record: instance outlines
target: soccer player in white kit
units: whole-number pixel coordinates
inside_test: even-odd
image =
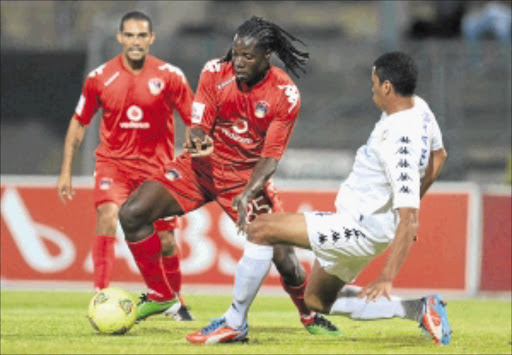
[[[353,168],[347,179],[342,183],[335,201],[336,212],[275,213],[258,216],[246,229],[249,243],[257,244],[262,248],[267,248],[275,244],[288,244],[313,250],[316,258],[305,294],[305,300],[308,307],[317,312],[347,315],[354,319],[376,319],[398,317],[411,319],[419,322],[422,329],[430,335],[436,344],[448,344],[452,338],[446,311],[446,303],[438,293],[414,300],[403,300],[390,294],[393,281],[405,259],[416,236],[419,223],[420,200],[439,174],[446,158],[440,130],[434,115],[425,101],[414,94],[417,80],[417,67],[411,57],[401,52],[391,52],[383,55],[376,60],[372,69],[373,101],[383,112],[368,140],[357,152]],[[378,278],[365,287],[344,286],[349,283],[378,255],[389,247],[390,252]]]

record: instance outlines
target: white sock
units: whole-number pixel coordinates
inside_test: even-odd
[[[366,298],[359,298],[357,294],[361,287],[353,286],[345,286],[340,292],[337,299],[330,310],[330,314],[339,314],[344,315],[356,320],[370,320],[392,318],[397,317],[404,318],[408,318],[406,312],[403,302],[398,296],[391,296],[392,300],[390,301],[385,297],[379,297],[377,300],[366,303]]]
[[[240,327],[246,322],[248,310],[254,299],[258,291],[270,268],[273,255],[273,247],[258,245],[247,241],[244,247],[244,253],[237,266],[235,274],[235,280],[232,303],[228,310],[224,315],[229,326],[236,329]]]

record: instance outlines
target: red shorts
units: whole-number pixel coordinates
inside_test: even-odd
[[[189,155],[181,154],[175,161],[167,166],[163,176],[159,180],[177,201],[185,213],[192,211],[211,201],[216,201],[227,214],[236,222],[239,214],[232,208],[232,199],[243,191],[252,173],[252,166],[239,169],[230,165],[217,165],[207,158],[192,159]],[[282,205],[272,181],[268,181],[262,191],[258,193],[249,206],[248,221],[252,221],[256,215],[276,211],[282,211]]]
[[[94,176],[95,176],[94,199],[96,207],[105,202],[113,202],[119,206],[145,181],[150,180],[156,180],[156,177],[162,175],[162,169],[152,167],[149,165],[144,166],[144,170],[137,169],[121,161],[102,159],[98,158],[96,164]],[[155,230],[170,230],[177,227],[177,219],[175,218],[157,220],[154,224]]]

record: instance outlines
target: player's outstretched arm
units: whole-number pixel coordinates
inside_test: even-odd
[[[72,163],[74,155],[80,146],[85,134],[85,126],[73,116],[70,121],[65,139],[63,159],[61,166],[61,172],[57,184],[57,190],[59,198],[64,204],[69,200],[71,200],[73,194],[71,178],[72,170]]]
[[[391,300],[391,295],[392,283],[408,254],[411,247],[419,225],[419,214],[418,209],[412,208],[399,208],[400,221],[396,231],[395,237],[390,246],[390,251],[382,270],[377,280],[364,287],[359,293],[359,297],[367,296],[367,302],[375,300],[381,296],[384,296]]]
[[[233,200],[232,205],[235,210],[238,211],[238,218],[237,225],[239,232],[244,231],[244,233],[247,226],[247,207],[251,201],[267,182],[276,170],[278,162],[276,159],[267,157],[261,157],[253,169],[251,176],[242,193],[236,196]]]
[[[439,175],[441,171],[447,157],[447,153],[445,149],[441,148],[440,150],[432,151],[430,156],[429,163],[426,170],[420,189],[420,199],[425,195],[429,188]]]

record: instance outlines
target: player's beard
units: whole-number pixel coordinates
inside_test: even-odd
[[[247,86],[251,87],[262,81],[267,74],[270,68],[270,66],[267,66],[266,68],[259,73],[250,78],[245,78],[247,79],[241,82],[244,82]]]
[[[127,60],[130,65],[132,69],[137,70],[142,69],[143,66],[146,58],[146,56],[145,55],[140,58],[141,59],[135,59],[137,60],[132,59],[127,56]]]
[[[146,58],[146,54],[142,48],[138,47],[133,47],[128,50],[125,54],[126,59],[130,66],[133,70],[138,70],[142,69],[143,66]],[[141,58],[137,58],[137,56],[136,55],[136,59],[131,58],[131,52],[138,52]]]

